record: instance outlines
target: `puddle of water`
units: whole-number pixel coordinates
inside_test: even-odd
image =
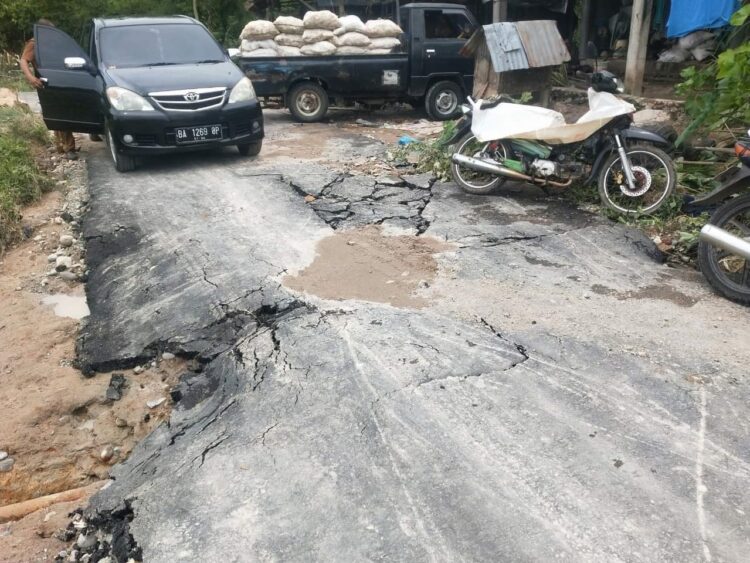
[[[62,317],[66,317],[76,319],[81,319],[89,315],[90,313],[85,296],[74,296],[62,294],[56,294],[47,296],[42,299],[42,304],[53,306],[55,315]]]

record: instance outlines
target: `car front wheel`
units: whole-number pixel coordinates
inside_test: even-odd
[[[239,152],[242,156],[257,156],[261,152],[262,144],[262,140],[252,143],[242,144],[238,144],[237,148]]]
[[[105,134],[105,141],[116,169],[119,172],[127,172],[135,170],[136,166],[136,162],[133,156],[121,154],[118,150],[117,142],[114,137],[109,124],[107,124]]]

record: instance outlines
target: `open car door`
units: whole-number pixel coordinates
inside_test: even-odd
[[[85,133],[101,133],[103,129],[103,117],[101,99],[103,92],[103,81],[91,60],[74,39],[55,27],[34,25],[36,70],[45,86],[38,91],[44,122],[50,130],[64,130]]]

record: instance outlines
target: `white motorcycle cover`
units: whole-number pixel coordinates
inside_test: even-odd
[[[491,109],[480,109],[482,101],[469,100],[473,108],[472,132],[480,142],[484,142],[507,138],[537,140],[555,145],[583,141],[615,117],[636,112],[635,106],[605,92],[597,92],[590,88],[588,92],[589,110],[576,123],[566,124],[564,116],[558,112],[540,107],[507,103],[502,103]]]

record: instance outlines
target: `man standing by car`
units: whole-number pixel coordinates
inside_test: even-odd
[[[37,77],[32,67],[36,68],[35,53],[35,41],[32,37],[26,44],[20,60],[20,66],[26,80],[31,86],[38,90],[45,86],[41,79]],[[56,148],[58,152],[63,153],[65,158],[69,160],[75,160],[78,158],[75,145],[75,139],[72,132],[68,131],[54,131]],[[55,27],[53,23],[45,19],[41,19],[36,23],[43,25]]]

